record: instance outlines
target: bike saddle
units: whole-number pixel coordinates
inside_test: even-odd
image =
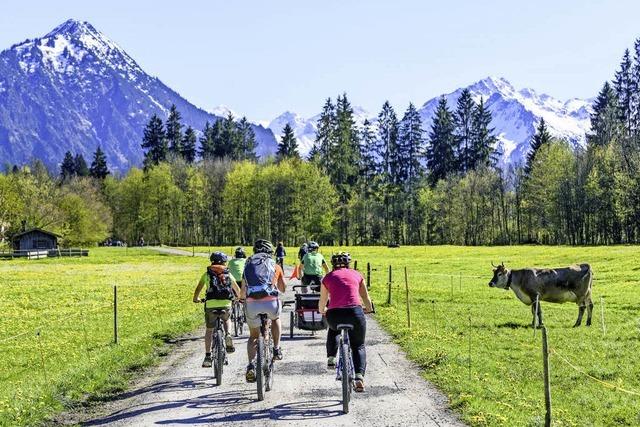
[[[338,324],[337,327],[338,330],[342,330],[344,329],[349,330],[353,330],[354,328],[354,326],[350,324]]]

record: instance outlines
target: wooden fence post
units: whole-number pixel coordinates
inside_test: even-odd
[[[406,298],[407,320],[407,324],[408,328],[411,328],[411,324],[410,303],[410,297],[408,279],[407,269],[405,265],[404,270],[405,282]]]
[[[371,283],[371,266],[369,262],[367,262],[367,279],[366,285],[367,283],[367,289],[370,289]]]
[[[389,265],[389,272],[388,287],[388,291],[387,304],[390,305],[391,305],[392,299],[392,267],[393,266]]]
[[[545,421],[545,427],[550,427],[551,425],[552,410],[551,395],[550,383],[549,366],[549,362],[548,358],[549,354],[548,347],[547,335],[546,326],[542,326],[542,340],[543,362],[544,384],[545,408],[546,408]]]
[[[117,285],[114,285],[113,288],[114,291],[113,296],[113,316],[114,338],[114,343],[118,345],[118,314],[117,309],[118,311],[117,298]]]
[[[354,270],[358,270],[358,262],[356,259],[354,262]]]

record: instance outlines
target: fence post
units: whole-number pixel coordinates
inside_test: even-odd
[[[354,262],[354,270],[358,270],[358,262],[356,259]]]
[[[371,266],[369,262],[367,262],[367,289],[370,289],[371,283]]]
[[[45,363],[45,357],[44,357],[42,345],[41,340],[41,332],[39,328],[36,332],[37,343],[38,345],[38,350],[40,354],[41,363],[42,367],[43,374],[46,382],[48,383],[48,376]]]
[[[606,335],[605,313],[604,308],[604,300],[602,296],[600,296],[601,316],[601,323],[602,327],[603,335]]]
[[[389,265],[389,274],[388,287],[388,291],[387,304],[390,305],[391,305],[392,299],[392,267],[393,266]]]
[[[411,324],[410,303],[410,297],[408,279],[407,268],[405,265],[404,269],[405,283],[406,297],[407,319],[407,324],[408,328],[411,328]]]
[[[547,335],[546,326],[542,326],[542,339],[543,361],[544,384],[545,406],[546,410],[545,419],[545,427],[550,427],[551,425],[552,410],[551,397],[550,381],[549,368],[549,362],[548,358],[549,354],[548,347]]]
[[[453,275],[450,275],[450,283],[451,295],[450,293],[451,301],[455,300],[454,299],[454,295],[453,297],[454,291],[454,284]]]
[[[118,310],[117,301],[117,285],[114,285],[113,288],[114,292],[113,297],[113,315],[114,339],[114,343],[118,345],[118,317],[117,308]]]

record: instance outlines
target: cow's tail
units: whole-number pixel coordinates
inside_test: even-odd
[[[589,264],[585,263],[580,265],[580,267],[581,271],[585,271],[580,279],[581,280],[585,280],[583,279],[588,278],[589,282],[589,286],[591,287],[593,280],[593,272]]]

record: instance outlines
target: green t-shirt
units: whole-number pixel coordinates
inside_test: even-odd
[[[246,260],[246,258],[234,258],[228,261],[228,268],[231,275],[235,280],[239,284],[242,279],[244,269]]]
[[[322,266],[325,261],[323,255],[318,252],[310,252],[304,255],[302,260],[303,266],[303,273],[307,275],[322,275],[324,271]]]

